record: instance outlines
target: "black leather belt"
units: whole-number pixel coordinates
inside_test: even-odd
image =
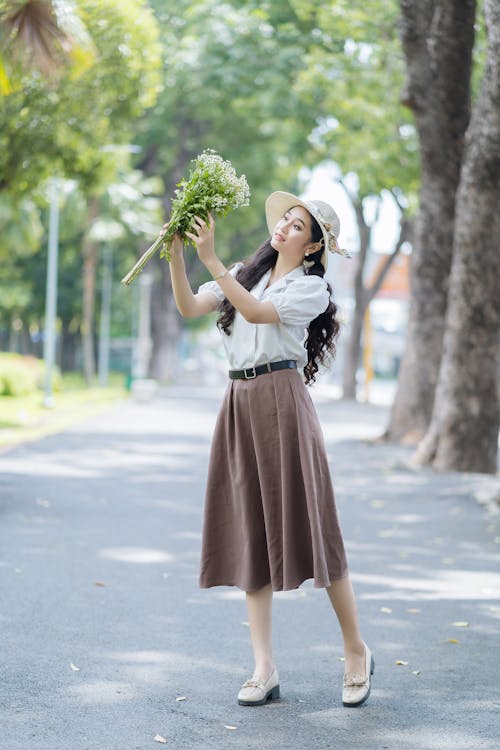
[[[253,379],[259,375],[279,370],[288,369],[297,369],[297,362],[294,360],[283,360],[281,361],[268,363],[240,370],[229,370],[229,377],[232,379]]]

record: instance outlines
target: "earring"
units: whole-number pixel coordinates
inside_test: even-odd
[[[310,268],[316,264],[314,263],[316,262],[307,260],[309,254],[306,254],[303,261],[303,265],[306,270],[307,270]]]

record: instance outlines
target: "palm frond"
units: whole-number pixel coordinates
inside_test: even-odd
[[[13,58],[13,62],[25,66],[35,67],[45,74],[52,74],[60,67],[64,54],[72,47],[72,39],[60,24],[57,12],[57,3],[50,0],[15,0],[11,2],[1,2],[0,7],[0,26],[3,43],[4,55]]]

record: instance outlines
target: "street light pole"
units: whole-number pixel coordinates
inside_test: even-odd
[[[43,405],[48,408],[52,408],[54,404],[52,389],[52,378],[55,361],[56,341],[57,286],[58,258],[59,212],[59,196],[57,178],[52,178],[49,187],[50,203],[48,253],[46,283],[46,294],[44,340],[44,351],[43,349],[45,372]]]

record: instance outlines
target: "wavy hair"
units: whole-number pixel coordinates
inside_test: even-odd
[[[320,364],[325,364],[336,357],[336,340],[340,331],[340,324],[337,318],[338,309],[332,297],[332,286],[327,282],[330,299],[327,309],[312,321],[308,326],[305,344],[308,360],[304,368],[305,383],[308,385],[313,383]],[[250,291],[268,270],[274,267],[278,257],[278,253],[272,246],[270,237],[237,272],[236,279],[246,290]],[[231,302],[225,297],[219,308],[220,312],[217,322],[218,327],[227,335],[231,335],[231,330],[236,311]],[[305,270],[306,275],[316,275],[324,278],[325,270],[321,262],[322,248],[315,253],[308,256],[308,266]],[[322,230],[312,215],[311,242],[319,242],[323,237]]]

